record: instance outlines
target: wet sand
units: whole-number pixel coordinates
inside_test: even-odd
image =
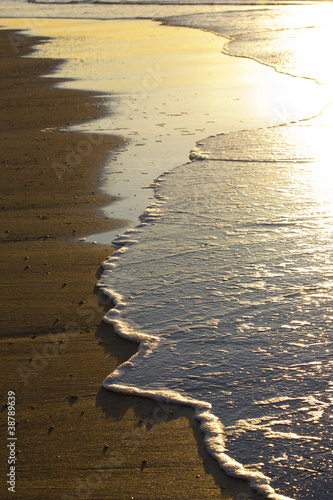
[[[314,82],[305,81],[301,83],[252,60],[227,56],[222,53],[227,39],[201,30],[162,25],[151,20],[125,19],[61,19],[52,17],[45,19],[3,19],[3,24],[14,29],[18,26],[37,36],[52,36],[52,42],[40,46],[36,57],[65,58],[66,62],[60,66],[56,74],[65,80],[61,88],[88,90],[103,94],[105,106],[110,110],[103,118],[74,127],[76,131],[98,130],[113,134],[115,130],[129,140],[117,160],[104,170],[102,188],[111,193],[121,194],[113,204],[105,207],[104,213],[111,217],[128,219],[127,228],[135,227],[139,216],[153,200],[152,190],[147,188],[164,172],[188,161],[190,150],[205,137],[227,132],[275,125],[297,116],[303,107],[304,95],[310,95],[315,108]],[[89,238],[107,244],[118,234],[118,230],[101,233],[97,231]]]
[[[2,367],[1,373],[2,415],[4,424],[7,417],[7,392],[14,391],[16,395],[16,467],[15,493],[8,492],[2,483],[1,498],[14,498],[177,499],[205,499],[212,498],[235,499],[259,498],[242,482],[227,477],[207,453],[199,427],[190,408],[159,407],[152,401],[110,393],[100,387],[104,377],[136,351],[136,346],[120,338],[100,320],[111,305],[95,288],[103,260],[112,252],[112,247],[79,243],[76,239],[92,232],[109,230],[120,225],[120,221],[104,220],[97,210],[112,200],[99,192],[99,174],[109,155],[124,142],[121,138],[86,136],[81,134],[60,132],[58,128],[101,116],[103,109],[99,98],[88,92],[79,92],[50,88],[56,79],[39,77],[50,73],[59,62],[53,60],[21,58],[44,40],[0,31],[1,74],[1,140],[2,146],[1,191],[1,345]],[[5,424],[1,435],[1,449],[6,450],[8,433]],[[8,474],[5,457],[1,462],[1,476]]]

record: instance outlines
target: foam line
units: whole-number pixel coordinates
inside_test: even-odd
[[[154,350],[158,349],[160,338],[139,332],[125,321],[122,317],[122,313],[126,306],[122,296],[104,285],[104,272],[98,284],[103,293],[111,297],[115,305],[103,318],[104,323],[111,324],[118,335],[139,345],[138,351],[127,361],[122,364],[114,371],[106,377],[102,384],[105,389],[126,395],[148,398],[165,405],[171,404],[193,408],[195,413],[195,417],[200,423],[200,427],[204,435],[205,444],[211,456],[216,459],[220,467],[231,477],[247,481],[252,488],[268,500],[293,500],[288,497],[277,494],[270,484],[270,479],[260,472],[249,470],[226,454],[224,426],[221,422],[211,411],[212,407],[210,403],[190,398],[176,391],[166,390],[141,389],[134,386],[130,386],[122,384],[122,377],[128,370],[132,370],[144,361]],[[123,247],[106,261],[103,265],[106,275],[113,270],[122,253],[132,245],[134,240],[132,238],[136,230],[132,229],[123,235],[122,242]]]

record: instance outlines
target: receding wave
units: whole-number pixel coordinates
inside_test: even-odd
[[[253,132],[246,130],[225,134],[213,135],[204,140],[199,141],[195,147],[191,150],[189,157],[191,161],[205,160],[247,162],[312,162],[317,159],[318,151],[325,151],[327,143],[329,139],[330,129],[323,128],[321,125],[308,127],[306,126],[307,120],[305,120],[302,127],[302,122],[296,125],[285,125],[258,129]],[[245,148],[240,147],[245,141],[248,146]],[[299,145],[295,149],[295,143]],[[252,141],[248,139],[252,137]]]
[[[125,319],[129,304],[117,293],[103,283],[108,282],[107,275],[109,271],[114,272],[120,258],[124,257],[123,253],[138,242],[133,238],[138,230],[131,230],[124,236],[116,241],[117,245],[121,244],[126,246],[121,251],[122,256],[116,255],[103,264],[105,271],[99,285],[107,295],[113,298],[115,307],[105,315],[104,321],[112,325],[118,335],[139,344],[138,352],[106,378],[102,384],[104,388],[127,395],[146,397],[163,404],[175,404],[190,407],[195,410],[195,418],[200,422],[208,451],[218,462],[221,468],[232,477],[248,481],[251,487],[267,498],[274,500],[291,500],[290,498],[276,493],[270,484],[270,478],[259,471],[248,469],[228,455],[226,444],[226,432],[219,418],[213,414],[211,404],[202,400],[194,399],[174,390],[166,389],[155,389],[132,384],[128,385],[123,381],[132,373],[134,378],[138,380],[141,377],[137,375],[138,368],[145,363],[154,352],[158,350],[161,338],[157,336],[150,336],[141,332]]]
[[[314,487],[317,492],[317,452],[320,446],[322,486],[321,498],[325,499],[325,485],[329,476],[329,419],[331,404],[325,394],[326,383],[332,376],[333,365],[329,358],[332,296],[331,267],[325,256],[332,250],[331,231],[333,216],[330,210],[333,186],[326,176],[324,148],[331,134],[331,127],[324,128],[314,121],[311,127],[304,123],[213,136],[199,142],[204,158],[193,158],[192,162],[164,173],[156,182],[156,202],[141,216],[141,225],[116,240],[121,249],[107,261],[99,286],[115,300],[116,306],[104,318],[122,335],[139,343],[139,352],[103,382],[104,388],[149,397],[161,402],[183,404],[193,407],[204,432],[208,449],[228,474],[246,479],[266,498],[279,499],[300,495]],[[307,455],[307,480],[302,484],[303,471],[298,462],[300,452]],[[325,431],[318,434],[318,421]]]
[[[331,83],[332,78],[331,73],[326,71],[322,55],[324,48],[333,45],[333,35],[330,25],[332,12],[331,5],[327,5],[327,15],[324,21],[322,9],[310,9],[305,6],[293,7],[290,3],[288,9],[284,8],[283,3],[275,5],[269,2],[262,8],[235,12],[229,11],[166,17],[165,22],[173,25],[204,29],[229,38],[229,42],[224,46],[224,53],[231,56],[250,58],[262,64],[275,68],[275,70],[292,76],[311,79],[323,84]]]

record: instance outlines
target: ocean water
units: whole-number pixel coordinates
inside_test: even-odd
[[[332,355],[333,287],[333,177],[331,143],[333,128],[333,73],[329,63],[333,9],[330,4],[300,5],[269,5],[248,9],[246,5],[199,6],[175,2],[176,6],[136,5],[126,11],[128,16],[155,16],[156,8],[168,24],[208,30],[230,38],[223,51],[230,56],[249,58],[285,74],[293,81],[312,80],[325,96],[325,103],[314,112],[311,94],[302,93],[302,110],[292,118],[281,112],[280,125],[215,134],[201,137],[189,152],[190,162],[167,169],[154,183],[155,200],[141,215],[136,227],[127,231],[114,242],[121,248],[104,264],[105,271],[98,285],[114,299],[115,306],[105,317],[119,334],[140,344],[138,353],[104,380],[103,386],[112,390],[193,406],[202,425],[208,449],[229,474],[249,480],[253,487],[270,499],[329,500],[333,497],[332,472],[332,448],[333,364]],[[117,5],[112,14],[107,4],[61,5],[63,15],[84,16],[115,17],[129,6]],[[1,2],[1,10],[7,14],[8,3]],[[52,13],[56,16],[59,8],[52,3]]]
[[[271,478],[271,486],[289,498],[329,499],[332,495],[331,473],[332,345],[332,187],[332,176],[326,171],[331,162],[323,163],[312,155],[320,142],[325,146],[333,128],[304,124],[222,135],[202,142],[202,158],[167,173],[160,178],[156,192],[160,200],[143,215],[144,227],[121,238],[122,242],[130,246],[107,262],[100,285],[112,295],[120,290],[122,297],[116,297],[117,307],[107,314],[107,318],[124,335],[149,335],[152,339],[144,341],[137,357],[105,381],[104,385],[154,393],[158,397],[191,398],[199,416],[207,410],[198,401],[212,403],[212,412],[222,421],[223,429],[212,427],[209,446],[229,472],[246,475],[248,471],[258,471]],[[242,472],[225,457],[225,453],[246,467]],[[263,492],[264,482],[255,474],[253,480]],[[281,147],[281,142],[289,144],[287,149]]]

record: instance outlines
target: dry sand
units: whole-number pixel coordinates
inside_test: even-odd
[[[206,451],[202,435],[190,409],[173,407],[160,408],[152,401],[109,393],[101,388],[102,378],[135,352],[136,346],[119,338],[100,320],[110,304],[96,293],[95,287],[101,264],[112,248],[77,243],[76,238],[89,232],[105,230],[118,223],[100,218],[97,209],[109,200],[98,194],[98,173],[111,149],[123,142],[106,135],[90,153],[81,154],[78,163],[69,171],[66,164],[69,148],[74,151],[88,139],[81,135],[44,130],[100,116],[99,100],[88,93],[50,89],[54,79],[38,77],[49,73],[57,62],[17,57],[30,52],[32,45],[43,40],[15,36],[15,52],[8,30],[0,34],[1,74],[1,216],[1,321],[2,327],[1,350],[2,363],[1,378],[2,409],[1,456],[1,498],[42,499],[88,498],[99,499],[237,499],[258,498],[245,483],[228,478]],[[16,494],[7,491],[5,484],[7,469],[7,391],[16,392]]]

